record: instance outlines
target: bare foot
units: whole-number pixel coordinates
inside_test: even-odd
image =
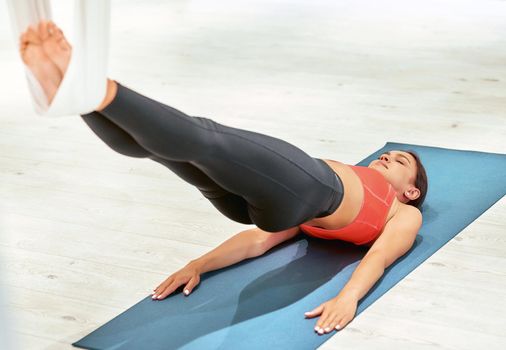
[[[42,45],[42,41],[36,29],[32,25],[20,36],[20,52],[22,60],[29,68],[39,82],[48,100],[49,105],[51,103],[62,80],[62,75],[59,69],[47,55],[44,51]]]
[[[72,52],[72,48],[60,29],[51,21],[40,21],[37,28],[30,26],[26,32],[21,35],[20,42],[20,50],[23,61],[30,69],[42,85],[50,104],[61,82],[69,64]],[[115,96],[117,91],[117,85],[115,81],[108,79],[106,95],[97,110],[101,110],[111,103]]]
[[[54,62],[61,72],[62,76],[65,74],[71,57],[72,48],[71,46],[64,36],[62,30],[51,21],[41,21],[38,26],[39,35],[42,41],[42,46],[47,56]]]

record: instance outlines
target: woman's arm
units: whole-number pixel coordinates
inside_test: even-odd
[[[192,261],[189,264],[196,266],[200,273],[203,273],[223,268],[234,264],[249,258],[255,257],[261,254],[260,243],[261,243],[257,234],[255,234],[255,227],[238,233],[228,239],[212,250]]]
[[[206,272],[219,269],[236,263],[240,261],[260,255],[264,253],[263,242],[263,237],[258,229],[254,228],[240,232],[227,240],[214,249],[195,260],[190,261],[188,264],[168,277],[154,289],[152,299],[161,300],[177,290],[180,286],[185,285],[184,290],[185,295],[189,295],[194,288],[200,283],[200,275]]]
[[[314,329],[321,333],[329,332],[336,328],[341,329],[354,318],[358,302],[375,284],[383,274],[384,270],[411,248],[422,223],[422,216],[419,210],[412,206],[406,206],[395,215],[385,226],[381,234],[358,265],[348,282],[336,297],[322,304],[310,312],[305,316],[313,317],[321,315]]]
[[[201,273],[219,269],[239,262],[248,258],[252,258],[262,255],[273,246],[294,236],[298,231],[298,227],[293,228],[278,232],[267,232],[256,227],[251,229],[240,232],[224,242],[214,249],[197,259],[189,263],[196,266]]]
[[[385,269],[402,256],[412,247],[422,223],[422,216],[419,210],[412,206],[407,206],[393,217],[385,226],[382,233],[368,251],[357,267],[349,281],[339,294],[354,294],[358,301],[368,292],[382,275]]]

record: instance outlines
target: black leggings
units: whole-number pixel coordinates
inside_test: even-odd
[[[300,149],[280,139],[259,133],[226,126],[207,118],[189,116],[173,108],[146,97],[118,84],[117,94],[112,103],[100,112],[95,112],[81,116],[87,124],[109,147],[122,154],[133,157],[149,158],[167,167],[185,181],[197,187],[204,196],[223,214],[232,220],[245,224],[254,224],[264,231],[275,232],[296,226],[313,218],[327,216],[337,209],[343,199],[343,185],[336,173],[321,159],[311,157]]]

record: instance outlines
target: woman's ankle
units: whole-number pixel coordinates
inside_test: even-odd
[[[118,90],[117,84],[114,80],[108,79],[107,80],[107,85],[106,94],[102,102],[98,108],[95,110],[99,112],[106,108],[114,99],[117,93],[117,88]]]

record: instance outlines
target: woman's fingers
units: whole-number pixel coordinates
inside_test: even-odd
[[[200,282],[200,278],[197,274],[196,276],[192,277],[186,286],[184,290],[184,294],[187,295],[189,295],[192,291],[195,286]]]
[[[158,286],[154,289],[153,295],[152,298],[154,299],[164,291],[173,281],[173,279],[171,275],[169,278],[168,278]]]
[[[154,289],[154,292],[156,292],[161,288],[166,286],[166,285],[171,283],[172,281],[170,276],[169,278],[168,278],[160,284]]]
[[[198,267],[192,264],[189,264],[183,268],[170,276],[154,290],[152,298],[157,300],[163,299],[167,296],[174,292],[180,286],[186,283],[184,290],[184,295],[189,295],[193,289],[200,281],[200,273]]]
[[[155,293],[157,291],[161,288],[165,288],[165,286],[166,286],[172,282],[172,276],[169,277],[154,289]]]
[[[175,280],[170,283],[164,283],[156,289],[151,298],[160,300],[164,298],[174,292],[179,286],[183,285],[184,282],[180,281],[175,281]],[[200,282],[200,278],[198,275],[191,278],[186,285],[183,292],[186,296],[190,294],[193,290],[196,285]]]
[[[182,283],[174,281],[174,282],[169,285],[165,287],[165,289],[160,292],[156,297],[156,299],[161,300],[168,296],[169,295],[177,289]]]

